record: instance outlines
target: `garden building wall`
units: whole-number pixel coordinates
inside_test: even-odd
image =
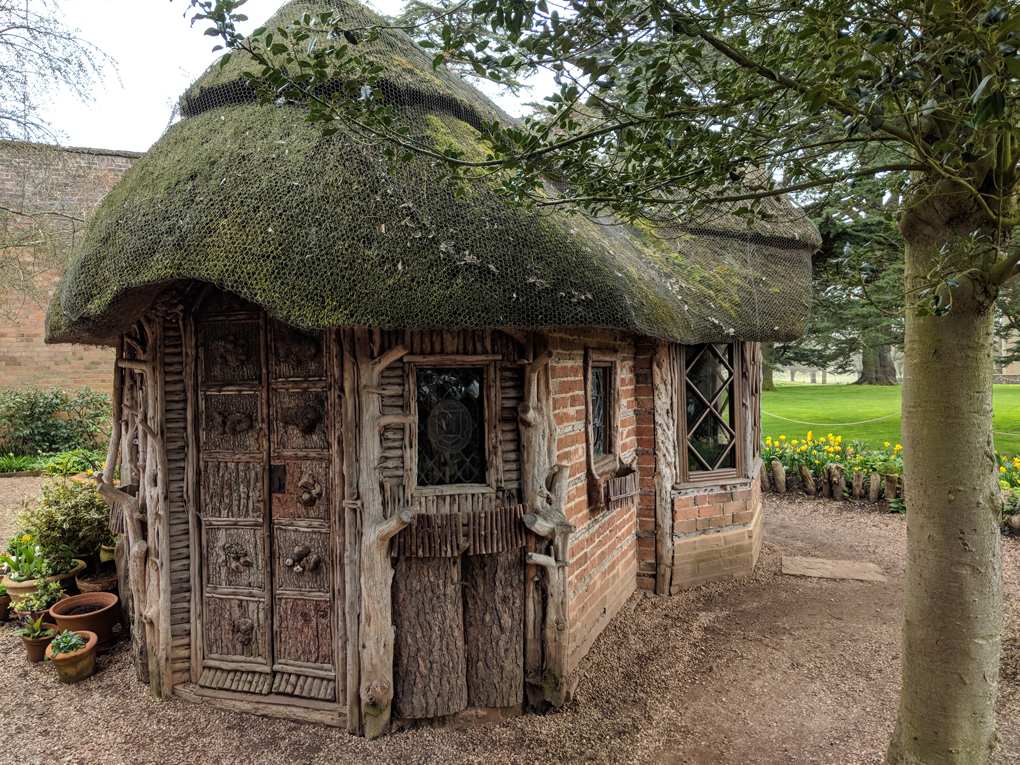
[[[46,308],[59,281],[59,264],[65,261],[79,234],[79,225],[141,154],[130,152],[72,148],[19,143],[0,144],[0,185],[3,207],[26,212],[41,224],[47,251],[36,256],[18,254],[26,271],[34,271],[34,288],[30,294],[0,292],[0,355],[0,386],[18,388],[32,385],[44,388],[89,386],[97,390],[109,391],[112,383],[113,350],[103,346],[67,345],[48,345],[44,342]],[[29,217],[8,216],[3,219],[0,234],[6,238],[3,246],[9,246],[30,230]],[[56,211],[80,221],[40,215],[40,211]]]

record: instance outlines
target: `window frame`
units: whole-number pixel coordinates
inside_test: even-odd
[[[409,483],[407,490],[411,496],[444,496],[466,494],[495,493],[497,486],[501,480],[502,464],[499,440],[499,415],[500,399],[498,362],[486,357],[459,356],[437,356],[433,359],[424,360],[420,358],[404,364],[405,378],[405,408],[413,419],[414,426],[405,428],[404,464]],[[477,368],[483,370],[483,442],[486,464],[484,482],[452,484],[433,486],[418,485],[418,437],[417,372],[419,368],[439,369],[444,368]]]
[[[743,343],[739,341],[679,345],[676,368],[678,465],[679,485],[690,486],[713,485],[738,481],[743,479],[745,471],[743,404]],[[734,446],[734,466],[729,468],[691,471],[689,467],[689,448],[687,413],[687,391],[688,351],[700,345],[729,345],[732,349],[732,385],[730,409],[733,414]]]
[[[619,352],[599,349],[586,348],[583,368],[584,390],[586,465],[589,476],[599,481],[618,470],[621,464],[620,443],[621,402],[618,390],[619,372]],[[606,369],[606,400],[604,404],[607,449],[603,455],[595,455],[592,400],[592,369],[595,367]]]

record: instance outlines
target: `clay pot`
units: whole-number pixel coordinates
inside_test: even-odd
[[[11,609],[11,599],[9,595],[0,596],[0,622],[5,622],[9,620]]]
[[[54,634],[44,638],[29,638],[21,635],[21,638],[26,649],[28,660],[33,663],[41,662],[45,656],[47,647],[56,635],[56,625],[44,622],[44,626],[54,630]]]
[[[69,653],[53,654],[52,645],[47,645],[45,649],[45,655],[52,663],[57,670],[61,682],[69,684],[76,683],[86,679],[95,673],[97,638],[95,633],[85,630],[77,630],[77,634],[87,641],[84,648]]]
[[[6,587],[15,607],[21,599],[35,593],[40,582],[44,581],[49,582],[55,581],[59,582],[66,592],[70,590],[70,594],[75,594],[76,586],[74,578],[85,570],[86,566],[85,562],[79,559],[71,559],[76,564],[70,571],[43,579],[33,579],[21,581],[14,581],[6,576],[0,582]]]
[[[107,562],[115,560],[115,546],[102,545],[100,552],[100,562]]]
[[[44,611],[36,611],[36,618],[41,614],[45,614],[44,623],[48,623],[53,621],[51,613],[52,605],[51,608]],[[14,611],[18,620],[20,620],[26,616],[30,615],[33,612],[18,610],[16,604],[14,607]],[[60,600],[67,600],[70,596],[65,593],[61,596]]]
[[[118,579],[116,570],[102,572],[100,576],[95,576],[91,575],[86,579],[81,576],[77,576],[75,580],[80,593],[103,592],[114,592],[118,586]]]
[[[97,635],[97,653],[101,655],[109,650],[112,640],[112,628],[120,619],[121,615],[118,595],[106,592],[94,592],[81,594],[62,600],[51,608],[51,613],[60,631],[69,630],[77,632],[87,631]],[[73,615],[66,615],[78,606],[102,606],[97,610],[87,614]]]

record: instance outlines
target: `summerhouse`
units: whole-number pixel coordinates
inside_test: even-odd
[[[116,347],[115,428],[101,491],[113,503],[124,594],[130,595],[136,665],[155,695],[334,725],[371,737],[417,721],[456,716],[490,719],[564,703],[577,681],[579,664],[600,632],[638,587],[662,594],[752,571],[762,539],[759,491],[760,342],[794,339],[807,319],[810,255],[820,242],[812,224],[784,200],[753,230],[724,213],[693,223],[673,220],[634,227],[509,207],[484,183],[459,196],[423,161],[392,168],[364,138],[346,129],[324,138],[298,103],[260,107],[238,57],[205,73],[180,99],[180,118],[97,207],[53,301],[47,321],[50,342],[103,343]],[[420,141],[476,152],[473,138],[485,120],[511,119],[396,30],[364,46],[385,69],[379,91]],[[285,5],[268,27],[336,6],[300,1]],[[382,22],[352,0],[338,4],[353,30]]]

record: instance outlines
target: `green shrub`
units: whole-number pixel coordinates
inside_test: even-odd
[[[32,386],[22,389],[0,389],[0,453],[37,454],[43,452],[58,452],[100,447],[106,438],[112,409],[110,396],[92,390],[86,386],[73,391],[62,389],[43,390]]]
[[[46,610],[58,602],[64,594],[64,590],[61,584],[55,580],[51,582],[40,582],[35,592],[22,598],[17,605],[17,610],[24,612],[37,612]]]
[[[70,548],[76,554],[94,554],[109,537],[109,509],[106,503],[98,494],[94,485],[77,481],[61,480],[45,483],[34,507],[27,505],[19,513],[17,519],[18,526],[30,534],[33,542],[47,552],[65,547]]]
[[[0,454],[0,473],[11,473],[34,470],[39,470],[45,462],[44,457],[35,457],[24,455],[16,455],[12,453]]]
[[[42,455],[42,468],[48,475],[64,477],[90,471],[100,472],[105,464],[104,462],[105,456],[96,451],[79,449],[73,451],[56,453],[51,455]]]

